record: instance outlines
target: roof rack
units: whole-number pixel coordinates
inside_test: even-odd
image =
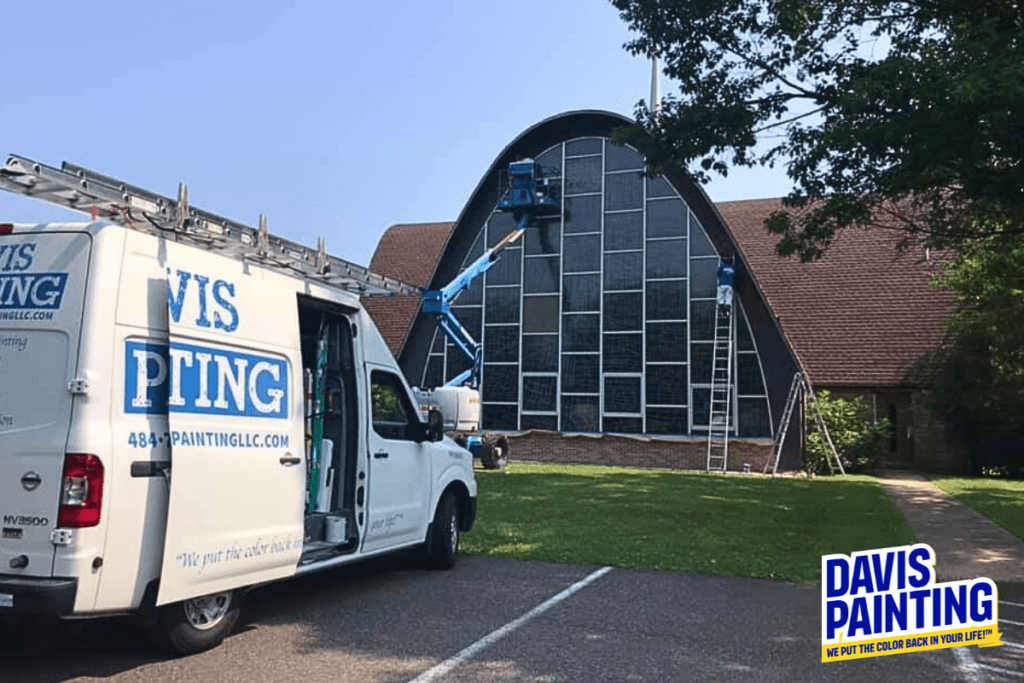
[[[257,229],[190,206],[187,187],[181,183],[177,201],[67,162],[58,169],[21,156],[10,155],[0,172],[0,188],[89,214],[95,219],[102,217],[136,230],[196,246],[306,278],[323,285],[370,297],[419,296],[420,288],[406,282],[374,273],[364,267],[327,254],[324,237],[319,238],[316,250],[268,233],[266,217],[261,214]]]

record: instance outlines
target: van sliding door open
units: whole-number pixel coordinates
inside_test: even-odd
[[[169,348],[162,361],[168,377],[167,397],[171,451],[170,497],[158,605],[294,575],[302,552],[305,475],[299,332],[293,291],[264,282],[258,269],[225,268],[223,259],[215,259],[220,273],[196,273],[192,267],[168,268]]]

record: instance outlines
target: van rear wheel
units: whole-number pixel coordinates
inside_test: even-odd
[[[157,620],[151,630],[151,635],[158,645],[175,653],[185,655],[197,653],[218,646],[233,629],[240,615],[241,595],[238,591],[221,592],[166,605],[160,608]]]

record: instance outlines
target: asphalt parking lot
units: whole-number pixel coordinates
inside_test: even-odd
[[[873,681],[1024,681],[1024,647],[966,648],[821,664],[820,659],[820,591],[815,587],[759,580],[706,577],[621,569],[595,574],[600,568],[465,557],[451,573],[422,570],[399,557],[379,560],[267,586],[250,593],[240,628],[219,648],[190,658],[170,659],[153,652],[132,622],[88,622],[71,629],[24,628],[4,632],[0,647],[0,681],[43,683],[103,679],[113,681],[337,681],[397,683],[432,680],[462,682],[505,681]],[[999,605],[1004,640],[1024,644],[1024,600]],[[590,582],[525,621],[519,619],[589,576]],[[470,656],[456,657],[470,647]]]

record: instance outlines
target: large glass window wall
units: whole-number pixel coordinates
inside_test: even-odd
[[[484,347],[483,426],[489,430],[549,429],[567,432],[678,435],[707,433],[718,255],[692,211],[664,178],[644,178],[642,157],[634,150],[601,138],[582,138],[554,146],[536,159],[541,165],[561,171],[563,215],[529,230],[519,242],[503,251],[499,262],[460,296],[453,307],[458,318]],[[769,436],[772,430],[761,364],[745,315],[736,300],[732,428],[737,436]],[[466,369],[467,364],[440,332],[436,332],[422,380],[424,386],[438,386]],[[468,265],[515,227],[511,216],[494,211],[482,229],[464,263]]]

